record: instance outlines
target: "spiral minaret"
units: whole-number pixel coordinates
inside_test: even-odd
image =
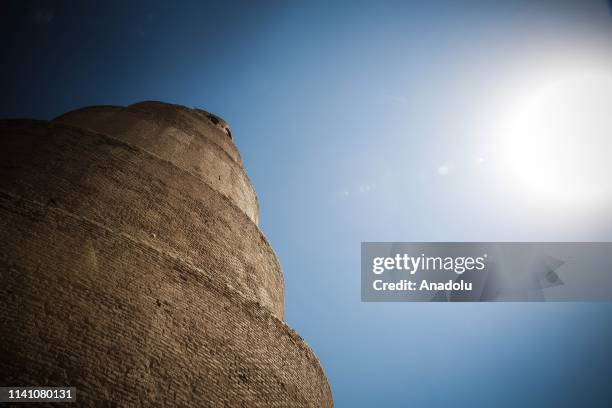
[[[284,323],[283,275],[275,254],[258,227],[259,210],[256,195],[245,173],[229,127],[222,119],[205,111],[158,102],[141,102],[127,107],[95,106],[70,112],[50,121],[0,120],[0,361],[0,386],[75,386],[79,406],[332,407],[331,390],[317,358],[303,340]]]

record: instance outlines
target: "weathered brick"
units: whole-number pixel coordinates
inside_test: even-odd
[[[283,277],[277,258],[257,226],[258,205],[225,121],[206,112],[158,102],[146,102],[126,107],[94,107],[71,112],[53,121],[11,120],[0,121],[0,338],[0,383],[4,385],[77,386],[79,406],[328,407],[333,405],[330,388],[317,358],[303,340],[283,322]]]

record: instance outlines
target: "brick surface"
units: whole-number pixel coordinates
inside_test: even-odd
[[[174,164],[178,167],[192,173],[201,178],[218,191],[228,197],[256,223],[258,223],[259,211],[256,195],[243,169],[240,157],[228,134],[224,130],[223,125],[214,125],[206,112],[177,106],[150,102],[143,103],[124,108],[109,106],[88,107],[67,113],[55,119],[54,122],[68,124],[107,135],[147,151]]]
[[[92,122],[103,123],[97,112],[121,112],[121,135],[113,134],[113,128],[87,124],[87,109],[81,110],[78,119],[51,121],[9,120],[0,122],[0,299],[0,384],[5,385],[77,386],[78,406],[329,407],[333,405],[330,389],[317,357],[301,338],[283,322],[283,276],[275,254],[257,226],[257,201],[242,201],[231,194],[246,182],[242,197],[250,197],[252,190],[246,176],[225,179],[234,187],[223,187],[207,174],[223,167],[215,161],[233,162],[233,171],[244,174],[227,125],[209,113],[157,102],[147,102],[127,108],[93,108]],[[200,137],[198,148],[208,154],[188,156],[182,161],[169,154],[170,139],[161,141],[163,149],[147,143],[144,129],[150,129],[154,140],[175,138],[175,131]],[[152,115],[157,121],[179,122],[162,131],[150,125]],[[125,115],[126,109],[146,110],[148,117]],[[177,151],[188,151],[189,145],[179,141]],[[199,172],[189,166],[201,157]],[[217,136],[206,137],[211,128]]]

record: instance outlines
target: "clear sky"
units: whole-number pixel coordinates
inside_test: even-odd
[[[337,407],[541,407],[612,406],[612,304],[498,304],[360,303],[360,241],[612,241],[611,168],[612,102],[612,19],[607,1],[424,1],[98,2],[84,1],[0,2],[1,56],[0,117],[50,118],[77,107],[98,104],[123,105],[150,99],[200,107],[227,119],[261,203],[261,228],[280,257],[285,276],[287,321],[316,351],[328,376]],[[543,167],[556,169],[551,175],[541,171]]]

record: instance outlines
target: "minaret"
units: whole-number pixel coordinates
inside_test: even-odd
[[[127,107],[95,106],[70,112],[50,121],[0,120],[0,361],[0,385],[23,386],[75,386],[79,406],[328,407],[333,405],[330,389],[317,357],[299,336],[285,324],[283,275],[276,256],[258,227],[259,209],[256,195],[245,173],[228,125],[220,118],[205,111],[158,102],[141,102]]]

